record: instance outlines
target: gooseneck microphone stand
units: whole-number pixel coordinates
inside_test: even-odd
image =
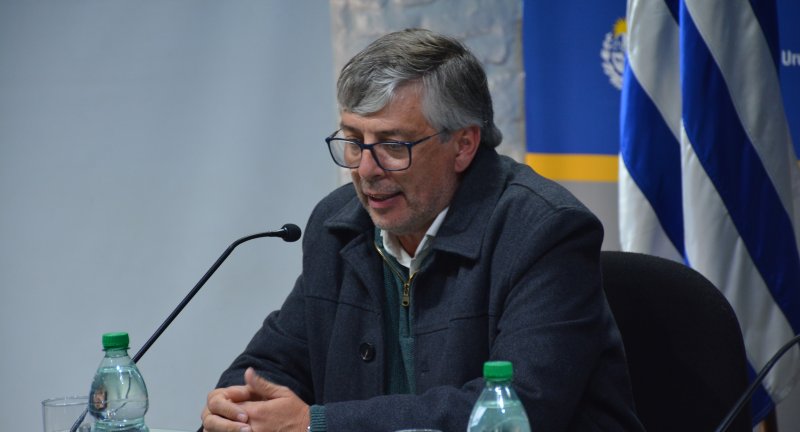
[[[286,224],[279,230],[259,233],[240,238],[232,243],[222,254],[178,305],[131,359],[135,364],[147,351],[191,300],[227,258],[237,246],[250,240],[263,237],[279,237],[288,242],[293,242],[299,239],[301,235],[301,230],[297,225],[291,224]],[[76,432],[78,428],[85,418],[88,412],[88,403],[87,407],[70,428],[70,432]]]

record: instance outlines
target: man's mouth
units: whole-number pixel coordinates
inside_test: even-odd
[[[399,199],[402,194],[399,190],[395,192],[383,193],[369,193],[365,192],[364,195],[367,199],[367,203],[368,207],[375,211],[389,211],[389,210],[397,207],[400,203]]]
[[[400,192],[394,192],[396,193],[384,194],[366,194],[366,195],[370,201],[382,202],[392,198],[396,196],[400,195]]]

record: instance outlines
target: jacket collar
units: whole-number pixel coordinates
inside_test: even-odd
[[[503,189],[506,180],[503,173],[501,157],[491,148],[480,148],[468,170],[464,174],[461,183],[451,203],[449,212],[436,237],[433,244],[434,249],[445,252],[458,255],[474,260],[478,259],[485,231],[489,224],[489,220]]]

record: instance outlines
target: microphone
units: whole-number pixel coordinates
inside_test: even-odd
[[[264,233],[268,236],[275,236],[283,238],[284,241],[289,242],[293,242],[298,240],[301,236],[301,229],[297,225],[293,224],[285,224],[280,230],[268,233]]]
[[[723,420],[715,431],[720,432],[727,431],[734,419],[750,400],[757,389],[762,383],[766,376],[779,359],[794,345],[800,341],[800,335],[796,335],[782,346],[765,365],[753,380],[743,395],[739,399]]]
[[[239,245],[253,239],[263,237],[279,237],[288,242],[293,242],[299,239],[301,235],[301,230],[297,225],[291,224],[286,224],[279,230],[260,233],[240,238],[232,243],[223,253],[198,282],[161,325],[132,358],[135,364],[146,352],[155,341],[171,323],[175,318],[232,252]]]
[[[279,230],[259,233],[240,238],[232,243],[227,248],[191,290],[132,358],[132,360],[135,364],[141,358],[197,293],[238,245],[253,239],[264,237],[279,237],[288,242],[296,242],[301,236],[301,229],[295,224],[287,223]],[[75,432],[83,421],[88,411],[88,405],[85,411],[82,413],[70,429],[70,432]]]

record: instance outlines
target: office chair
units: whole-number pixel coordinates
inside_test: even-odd
[[[730,305],[718,289],[698,272],[680,263],[657,257],[638,253],[603,251],[601,257],[604,287],[608,301],[621,333],[628,363],[635,405],[641,421],[648,432],[703,431],[713,432],[748,386],[745,349],[739,323]],[[751,413],[746,408],[734,421],[729,431],[752,432]]]

